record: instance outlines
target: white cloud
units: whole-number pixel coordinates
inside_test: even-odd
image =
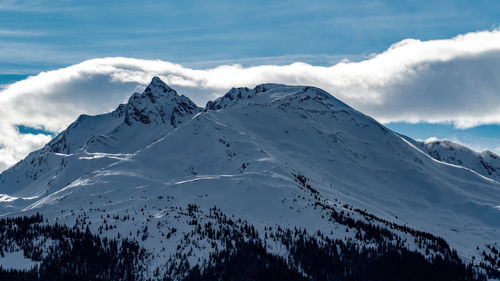
[[[500,155],[500,146],[499,146],[493,149],[494,154],[495,153],[498,155]]]
[[[439,141],[443,140],[436,137],[430,137],[424,140],[418,139],[419,141],[423,141],[425,144],[430,143],[436,142]]]
[[[154,60],[143,60],[117,57],[88,60],[73,66],[41,73],[0,90],[0,168],[10,165],[23,157],[31,150],[40,146],[49,139],[45,136],[21,135],[15,126],[20,124],[57,132],[62,130],[81,113],[96,114],[112,110],[119,103],[126,101],[134,90],[139,90],[147,84],[153,75],[159,75],[171,86],[200,105],[222,94],[233,86],[249,87],[268,82],[309,85],[320,87],[357,109],[383,122],[405,121],[409,122],[454,123],[459,129],[483,124],[500,123],[500,29],[464,34],[451,39],[426,41],[407,39],[393,45],[387,50],[368,59],[357,62],[344,61],[329,67],[298,63],[286,65],[264,65],[249,67],[238,65],[224,65],[207,69],[193,69],[169,62]]]

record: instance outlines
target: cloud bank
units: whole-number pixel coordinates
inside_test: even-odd
[[[94,59],[61,69],[41,73],[0,89],[0,171],[26,156],[28,152],[40,147],[51,138],[41,134],[21,134],[16,126],[22,125],[59,133],[81,113],[96,114],[111,111],[120,103],[125,102],[134,91],[139,91],[156,75],[162,77],[166,83],[202,106],[208,101],[222,95],[231,87],[252,87],[261,83],[277,83],[311,85],[320,87],[355,108],[383,122],[411,122],[452,123],[459,128],[466,128],[484,124],[500,124],[500,33],[500,29],[488,31],[474,32],[443,40],[421,41],[413,39],[404,40],[393,45],[385,51],[360,62],[343,61],[331,66],[316,66],[299,62],[287,65],[265,65],[246,67],[239,65],[224,65],[207,69],[193,69],[169,62],[156,60],[144,60],[118,57]]]

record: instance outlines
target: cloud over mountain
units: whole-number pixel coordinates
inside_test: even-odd
[[[79,64],[52,71],[44,72],[8,86],[0,91],[0,171],[22,158],[30,151],[39,147],[51,138],[44,135],[21,134],[16,126],[21,125],[57,132],[62,130],[81,113],[97,114],[109,111],[128,98],[135,91],[141,90],[155,75],[159,76],[168,84],[200,105],[224,93],[231,87],[253,86],[268,82],[317,86],[329,92],[355,108],[383,122],[450,122],[461,128],[485,124],[500,123],[500,67],[500,29],[464,34],[450,39],[426,41],[407,39],[393,45],[384,52],[358,62],[344,61],[329,67],[298,63],[283,65],[265,65],[246,67],[239,65],[224,65],[207,69],[192,69],[170,62],[116,57],[87,60]]]

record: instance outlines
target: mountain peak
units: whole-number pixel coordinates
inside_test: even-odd
[[[155,76],[151,79],[153,80],[149,83],[152,84],[158,83],[161,84],[165,84],[163,80],[157,76]]]
[[[155,88],[155,87],[167,89],[171,89],[162,79],[157,76],[154,76],[151,81],[147,88]]]
[[[151,99],[152,102],[156,102],[155,101],[158,97],[166,95],[171,94],[177,95],[176,91],[169,87],[166,83],[162,81],[159,77],[155,76],[150,83],[146,88],[144,91],[144,95]]]
[[[174,127],[180,122],[179,117],[183,117],[197,111],[198,107],[188,98],[183,95],[179,96],[176,91],[171,88],[158,77],[156,75],[146,88],[142,94],[134,93],[129,100],[126,108],[125,123],[130,126],[134,123],[141,123],[145,124],[156,123],[156,124],[169,123]]]
[[[266,84],[261,84],[252,89],[246,87],[236,88],[232,88],[223,96],[213,101],[209,101],[206,106],[206,110],[219,110],[228,106],[238,104],[244,105],[251,103],[266,105],[277,104],[282,104],[277,101],[288,104],[293,103],[299,106],[302,106],[304,102],[312,101],[324,105],[333,106],[350,107],[321,89],[310,86],[293,86],[281,84],[268,83]]]

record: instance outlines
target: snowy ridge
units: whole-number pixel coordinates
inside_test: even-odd
[[[315,106],[319,104],[323,105],[351,108],[339,100],[319,88],[307,86],[289,86],[281,84],[273,84],[269,83],[258,85],[253,89],[245,88],[233,88],[230,90],[223,96],[213,101],[209,101],[206,106],[205,110],[219,110],[229,106],[249,106],[257,104],[264,105],[271,105],[276,102],[281,102],[288,101],[288,103],[298,100],[295,105],[299,105],[300,101],[309,99],[313,99],[318,102]]]
[[[91,231],[105,237],[122,237],[135,240],[150,253],[151,259],[146,262],[146,277],[165,274],[166,265],[179,269],[185,261],[191,266],[202,263],[225,244],[224,237],[214,238],[212,231],[225,233],[244,232],[242,243],[256,238],[256,231],[269,251],[289,259],[292,253],[284,237],[280,242],[267,235],[282,237],[278,229],[302,228],[327,244],[330,239],[338,239],[366,247],[384,241],[393,246],[419,252],[429,259],[433,255],[455,258],[452,249],[456,249],[460,258],[477,266],[482,262],[490,265],[500,259],[496,254],[494,262],[483,256],[482,251],[492,256],[491,244],[500,243],[500,184],[472,168],[466,169],[436,161],[421,151],[427,151],[416,141],[402,138],[371,118],[362,114],[320,89],[314,87],[265,84],[252,88],[233,88],[225,95],[201,109],[184,96],[180,96],[158,78],[154,78],[142,94],[134,94],[126,105],[121,105],[111,113],[95,116],[82,116],[47,145],[0,175],[0,214],[27,215],[39,212],[50,222],[57,222]],[[375,235],[378,242],[369,237],[377,226],[387,230]],[[296,239],[307,239],[297,233]]]
[[[471,169],[486,177],[492,178],[498,182],[500,181],[500,156],[490,151],[476,152],[462,145],[446,140],[434,140],[432,141],[416,141],[415,143],[424,151],[434,158],[441,161],[466,167]]]
[[[415,141],[405,136],[400,135],[402,140],[406,142],[411,146],[420,151],[424,154],[427,154],[429,158],[437,162],[454,167],[464,169],[469,171],[486,180],[494,182],[499,183],[499,182],[490,177],[491,175],[486,176],[482,174],[483,170],[476,167],[471,168],[470,165],[464,165],[463,161],[459,160],[457,164],[453,163],[458,159],[453,156],[449,159],[449,158],[442,159],[437,151],[430,149],[421,148],[419,144],[424,141]],[[470,159],[470,154],[478,154],[478,153],[467,148],[461,145],[454,143],[450,141],[445,141],[452,144],[466,149],[465,157],[469,156]],[[486,151],[490,154],[492,152]],[[429,143],[426,140],[425,143]],[[476,168],[476,170],[473,169]]]

